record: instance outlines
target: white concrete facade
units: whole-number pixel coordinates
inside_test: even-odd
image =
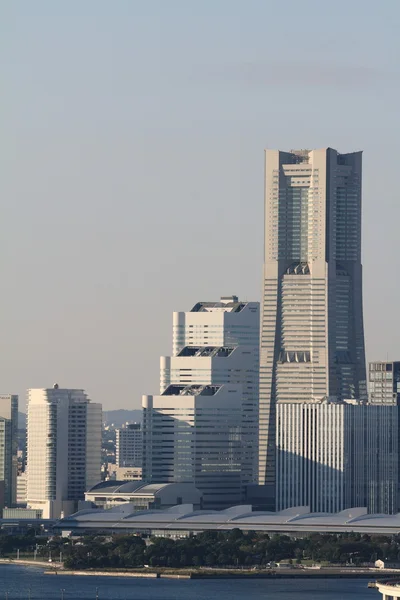
[[[229,384],[220,386],[184,386],[172,385],[160,396],[143,396],[144,459],[143,468],[145,481],[158,483],[177,482],[193,483],[202,492],[204,507],[215,509],[225,507],[240,502],[242,495],[242,463],[243,457],[242,440],[243,386]]]
[[[240,345],[236,347],[188,346],[183,348],[176,357],[161,357],[160,372],[162,391],[170,385],[222,385],[227,384],[240,385],[243,392],[242,437],[243,456],[242,461],[242,485],[257,481],[258,401],[258,380],[259,376],[258,365],[259,350],[257,346],[250,346]]]
[[[112,471],[112,476],[110,479],[114,479],[117,481],[142,481],[143,478],[142,467],[120,467],[116,466]]]
[[[276,441],[277,445],[276,468],[276,500],[277,510],[308,504],[312,512],[338,512],[353,506],[366,506],[370,513],[397,513],[398,445],[397,406],[375,406],[358,403],[354,401],[341,403],[325,401],[302,403],[278,403],[276,415]]]
[[[258,302],[240,301],[237,296],[226,296],[215,302],[198,302],[189,312],[174,312],[173,317],[173,357],[160,357],[160,394],[171,384],[184,385],[221,385],[228,384],[241,385],[243,392],[242,439],[243,454],[242,463],[242,485],[257,482],[258,478],[258,412],[260,307]]]
[[[265,151],[265,233],[264,276],[260,360],[259,484],[270,486],[274,492],[276,484],[276,418],[277,404],[281,402],[304,403],[311,399],[334,397],[340,400],[351,398],[366,400],[366,376],[363,326],[361,248],[361,195],[362,153],[341,154],[330,148],[316,150],[305,150],[285,152],[270,149]]]
[[[17,488],[16,503],[19,504],[26,504],[27,500],[27,476],[26,472],[22,472],[24,473],[20,473],[17,477]]]
[[[140,423],[127,423],[120,428],[116,429],[116,467],[142,467],[143,449],[143,435],[141,425]]]
[[[83,499],[85,491],[100,480],[102,409],[100,404],[90,402],[85,392],[79,389],[61,389],[56,384],[53,388],[28,390],[27,419],[27,503],[30,508],[43,510],[43,518],[58,518],[62,513],[66,514],[75,509],[77,501]]]
[[[362,408],[344,404],[326,402],[322,403],[278,403],[276,415],[276,441],[277,445],[276,472],[277,489],[276,496],[277,511],[296,506],[309,506],[311,512],[338,512],[353,506],[364,506],[364,496],[363,447],[354,455],[352,440],[362,429]]]
[[[240,302],[236,296],[221,297],[220,302],[199,302],[189,312],[173,312],[173,356],[177,356],[185,346],[218,346],[235,347],[239,345],[259,347],[259,302]]]

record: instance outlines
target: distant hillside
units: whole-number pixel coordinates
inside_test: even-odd
[[[142,422],[142,409],[132,410],[118,409],[120,410],[103,411],[103,420],[107,425],[112,424],[116,426],[120,426],[127,422]]]

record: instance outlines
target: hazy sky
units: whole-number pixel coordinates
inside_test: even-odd
[[[1,216],[1,392],[19,393],[24,401],[26,387],[48,387],[57,381],[62,387],[83,387],[106,408],[139,408],[142,393],[158,393],[159,355],[170,353],[172,310],[189,310],[195,302],[234,293],[252,301],[261,299],[263,228],[263,148],[333,147],[344,153],[364,149],[364,308],[368,359],[400,358],[399,314],[400,130],[399,102],[400,0],[338,0],[332,3],[319,0],[57,0],[2,0],[0,7],[2,93]]]

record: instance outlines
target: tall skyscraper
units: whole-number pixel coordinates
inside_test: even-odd
[[[139,423],[127,423],[120,428],[116,429],[116,467],[142,467],[143,445],[143,438],[141,424]]]
[[[144,479],[156,481],[181,481],[182,473],[180,462],[186,460],[192,461],[192,469],[184,469],[188,481],[193,481],[204,494],[204,505],[211,508],[221,508],[242,501],[246,484],[257,481],[258,401],[259,332],[259,303],[242,302],[235,296],[221,298],[220,302],[199,302],[188,312],[173,313],[173,357],[160,357],[160,396],[147,396],[143,397],[144,417]],[[159,456],[162,438],[168,449],[161,460]],[[183,452],[183,442],[189,446],[191,457]],[[162,429],[163,419],[170,423],[170,429]],[[184,432],[182,421],[188,424]]]
[[[346,399],[366,399],[366,380],[362,300],[361,233],[361,152],[342,154],[329,148],[320,150],[305,150],[286,152],[266,149],[265,178],[265,244],[260,369],[259,483],[268,487],[272,496],[275,492],[276,478],[276,412],[278,403],[302,403],[327,397],[340,401]]]
[[[84,391],[79,389],[60,389],[56,383],[53,388],[28,390],[27,421],[27,502],[29,507],[43,510],[43,518],[58,518],[62,513],[69,514],[75,510],[77,501],[84,499],[84,492],[100,480],[102,411],[101,404],[91,402]]]
[[[17,461],[18,439],[17,440],[18,424],[18,395],[1,394],[0,397],[0,515],[3,507],[11,507],[16,501]]]

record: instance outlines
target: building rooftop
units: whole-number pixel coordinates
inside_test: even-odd
[[[140,530],[145,529],[195,531],[216,530],[229,530],[236,528],[265,532],[281,532],[300,533],[321,532],[338,533],[351,531],[370,534],[382,534],[391,535],[400,533],[400,515],[367,514],[366,508],[359,507],[347,509],[338,513],[310,513],[308,507],[296,507],[278,512],[253,511],[250,505],[236,506],[221,511],[199,510],[194,512],[192,504],[183,504],[164,510],[151,510],[134,512],[133,505],[127,504],[106,510],[95,509],[81,511],[58,521],[58,527],[62,529],[91,528],[95,522],[98,529],[111,521],[113,530],[124,529]]]
[[[97,493],[104,492],[108,495],[113,494],[130,494],[135,493],[139,495],[145,495],[147,494],[156,495],[163,489],[168,486],[175,485],[175,484],[166,483],[156,484],[147,484],[142,481],[129,481],[125,482],[121,481],[110,480],[99,482],[92,487],[85,493]]]
[[[178,396],[178,395],[185,396],[195,396],[199,395],[204,396],[212,396],[216,394],[221,387],[216,385],[179,385],[171,384],[166,388],[162,394],[162,396],[171,396],[169,395]]]
[[[184,491],[194,491],[200,493],[195,487],[193,483],[181,482],[183,483],[146,483],[142,481],[116,481],[111,480],[107,481],[102,481],[96,484],[89,489],[85,494],[104,494],[108,496],[115,495],[115,496],[129,494],[140,496],[148,495],[157,496],[164,490]]]
[[[228,312],[239,312],[246,306],[246,302],[239,302],[238,297],[234,295],[230,296],[222,297],[219,302],[197,302],[191,310],[191,312],[215,312],[219,311]]]
[[[197,347],[199,346],[185,346],[178,354],[179,357],[228,357],[234,350],[234,348],[227,347],[209,346]]]

